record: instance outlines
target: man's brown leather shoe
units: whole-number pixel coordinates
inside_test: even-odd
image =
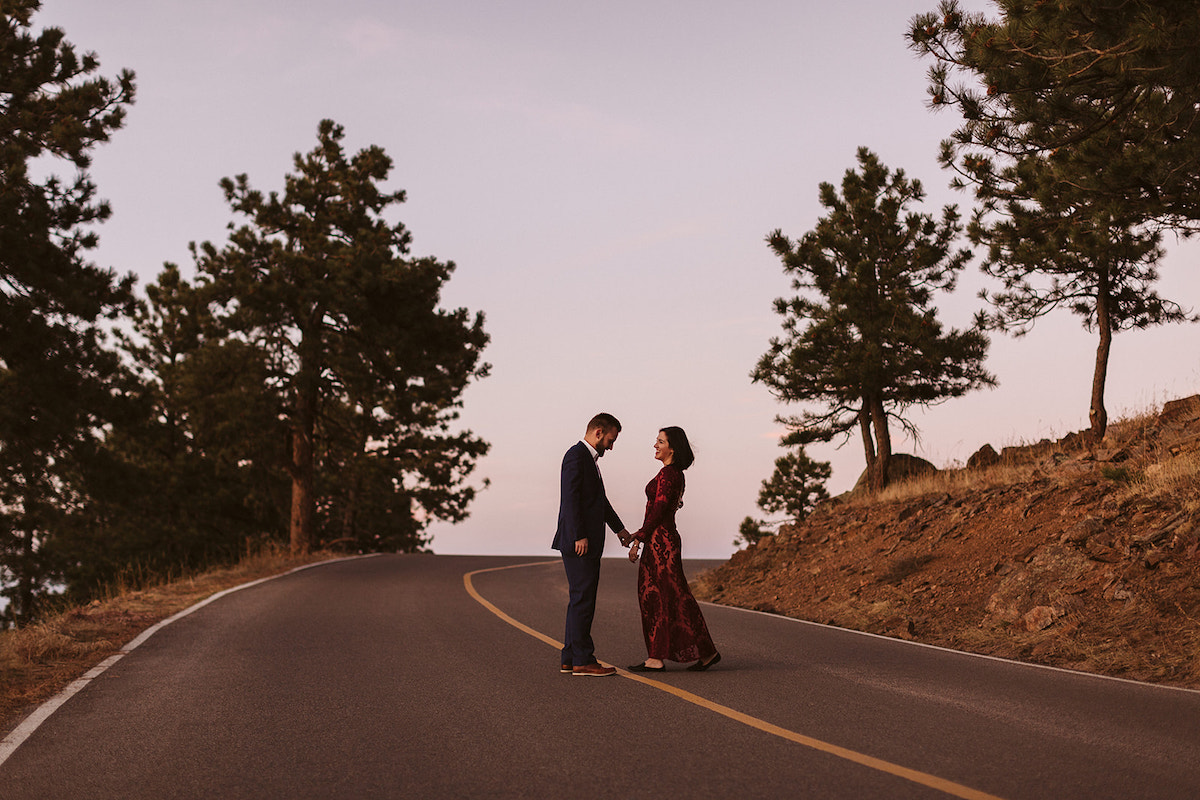
[[[575,676],[597,676],[597,677],[614,675],[617,670],[613,667],[604,667],[597,663],[594,663],[583,666],[574,666],[571,673]]]
[[[560,673],[572,673],[573,669],[573,665],[569,663],[562,663],[560,666]]]

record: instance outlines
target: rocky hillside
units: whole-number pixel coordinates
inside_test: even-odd
[[[1100,446],[1091,446],[1083,433],[996,452],[986,445],[961,470],[945,470],[888,490],[875,500],[852,494],[824,503],[807,519],[734,554],[727,564],[696,579],[694,590],[703,599],[969,651],[1130,678],[1200,688],[1200,400],[1199,396],[1167,403],[1158,414],[1114,423]]]

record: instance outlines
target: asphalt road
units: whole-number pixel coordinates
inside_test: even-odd
[[[1200,797],[1200,694],[985,659],[729,608],[702,607],[724,660],[708,673],[688,673],[680,666],[647,680],[627,673],[606,679],[559,675],[556,640],[560,640],[567,592],[561,564],[551,559],[386,555],[322,565],[232,593],[159,630],[58,708],[0,764],[0,798],[366,798],[383,797],[768,798],[1189,798]],[[599,614],[593,631],[600,659],[623,667],[644,658],[631,564],[614,558],[603,566]]]

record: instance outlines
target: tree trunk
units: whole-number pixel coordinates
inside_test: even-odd
[[[314,538],[315,496],[314,490],[315,456],[314,440],[320,376],[320,336],[302,330],[299,350],[300,362],[295,379],[296,397],[292,421],[292,490],[290,524],[290,550],[293,555],[301,555],[310,551]]]
[[[888,486],[891,451],[891,444],[886,413],[881,399],[877,397],[872,400],[871,409],[871,414],[877,449],[877,461],[872,490],[877,492]]]
[[[877,453],[871,429],[871,412],[868,402],[864,400],[863,406],[859,413],[858,420],[863,442],[865,456],[866,460],[867,486],[869,490],[874,491],[874,483],[878,465]]]
[[[290,524],[290,550],[293,555],[301,555],[309,552],[313,539],[314,499],[314,451],[313,440],[315,425],[314,403],[310,402],[306,390],[298,393],[296,415],[293,425],[292,448],[292,486]]]
[[[1107,424],[1107,414],[1104,403],[1107,368],[1111,348],[1112,332],[1110,309],[1110,297],[1107,265],[1100,272],[1096,298],[1096,318],[1099,337],[1095,361],[1089,415],[1091,435],[1095,444],[1099,444],[1105,436]]]

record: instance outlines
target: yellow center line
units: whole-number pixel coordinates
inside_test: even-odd
[[[997,796],[965,786],[943,778],[899,765],[783,728],[677,687],[618,668],[617,673],[622,677],[670,694],[688,702],[764,732],[821,752],[967,800],[1002,800]],[[480,595],[473,585],[472,576],[491,572],[557,563],[553,561],[540,561],[478,570],[464,574],[463,581],[468,594],[497,617],[521,631],[558,649],[563,647],[562,643],[516,620]]]

